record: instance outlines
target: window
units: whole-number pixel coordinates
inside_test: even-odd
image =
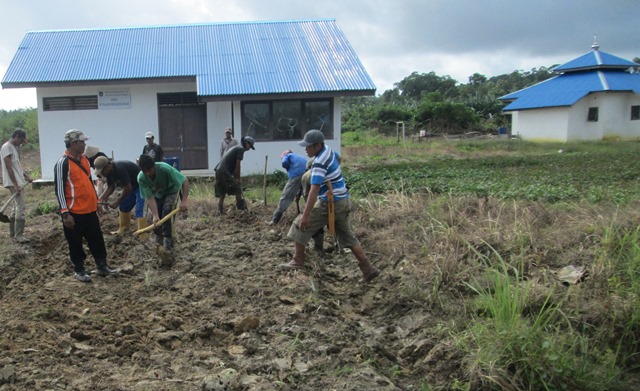
[[[319,100],[287,100],[252,102],[243,102],[242,107],[242,135],[248,135],[259,141],[296,140],[300,140],[307,131],[313,129],[321,130],[325,135],[325,139],[334,139],[332,117],[333,110],[332,100],[328,99]]]
[[[590,107],[588,111],[587,121],[590,122],[597,122],[598,120],[598,107]]]
[[[98,109],[98,99],[97,95],[92,95],[88,96],[55,97],[43,98],[43,111],[54,111],[77,110],[93,110]]]
[[[630,119],[633,120],[640,120],[640,105],[633,105],[635,106],[631,106],[631,115]]]

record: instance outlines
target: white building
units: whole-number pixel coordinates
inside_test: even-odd
[[[256,139],[256,150],[246,152],[242,175],[263,173],[268,155],[268,173],[281,168],[279,156],[286,148],[304,154],[304,149],[295,144],[309,129],[322,129],[329,146],[340,151],[341,118],[340,101],[341,96],[373,95],[376,87],[334,19],[317,20],[225,23],[102,29],[35,31],[26,34],[2,81],[2,88],[36,88],[42,171],[42,179],[52,180],[54,163],[64,150],[63,135],[69,129],[78,128],[91,137],[87,144],[96,146],[117,160],[136,160],[145,144],[145,132],[152,131],[165,151],[165,156],[178,158],[182,170],[188,175],[212,175],[219,160],[219,146],[227,126],[233,129],[235,138],[250,135]]]
[[[559,75],[532,86],[498,98],[509,103],[502,111],[512,115],[512,134],[529,140],[551,141],[598,140],[609,138],[634,139],[640,138],[640,81],[639,64],[600,51],[598,45],[594,43],[591,51],[567,63],[554,68]]]

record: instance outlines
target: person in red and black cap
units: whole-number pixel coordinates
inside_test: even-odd
[[[0,150],[0,154],[2,161],[2,168],[3,186],[9,189],[12,195],[15,195],[13,209],[10,219],[10,237],[21,243],[29,242],[29,239],[24,236],[25,220],[25,198],[23,189],[26,184],[34,181],[28,174],[23,171],[20,161],[19,148],[23,143],[28,143],[25,130],[19,129],[15,129],[10,140],[3,144]]]

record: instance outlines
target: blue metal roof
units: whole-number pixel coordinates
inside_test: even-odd
[[[573,60],[554,68],[553,71],[558,72],[565,72],[592,69],[612,69],[616,68],[621,69],[626,69],[630,67],[636,67],[639,65],[631,61],[597,50],[593,50]]]
[[[571,106],[590,93],[606,91],[629,92],[640,94],[640,73],[638,73],[638,64],[600,51],[596,48],[590,52],[554,69],[554,71],[564,71],[564,73],[529,87],[498,98],[503,101],[511,102],[502,111],[510,111],[550,107]]]
[[[358,57],[334,19],[226,23],[99,29],[37,31],[26,34],[2,81],[3,88],[14,88],[102,81],[133,81],[144,79],[194,77],[197,83],[197,93],[202,96],[218,97],[240,95],[323,92],[348,92],[360,94],[373,94],[376,88]]]

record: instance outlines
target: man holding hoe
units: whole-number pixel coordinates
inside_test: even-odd
[[[305,257],[305,247],[312,235],[324,226],[329,224],[329,232],[334,231],[343,247],[349,247],[358,261],[358,265],[362,273],[364,282],[368,283],[377,277],[380,271],[371,264],[360,243],[354,235],[351,228],[349,195],[337,155],[333,150],[324,144],[324,134],[319,130],[309,130],[298,144],[304,147],[308,156],[314,158],[311,168],[311,187],[303,213],[295,219],[287,236],[295,241],[295,250],[293,258],[290,262],[279,266],[282,270],[303,269]]]
[[[154,226],[159,223],[162,218],[171,214],[177,206],[180,198],[180,210],[185,212],[188,208],[188,203],[189,181],[182,173],[170,165],[163,162],[154,162],[153,158],[144,154],[139,156],[139,166],[141,171],[137,177],[141,195],[147,202],[153,218],[153,222]],[[159,227],[155,227],[154,231],[157,243],[164,246],[165,250],[171,250],[174,244],[173,239],[173,230],[172,219],[170,218]]]

